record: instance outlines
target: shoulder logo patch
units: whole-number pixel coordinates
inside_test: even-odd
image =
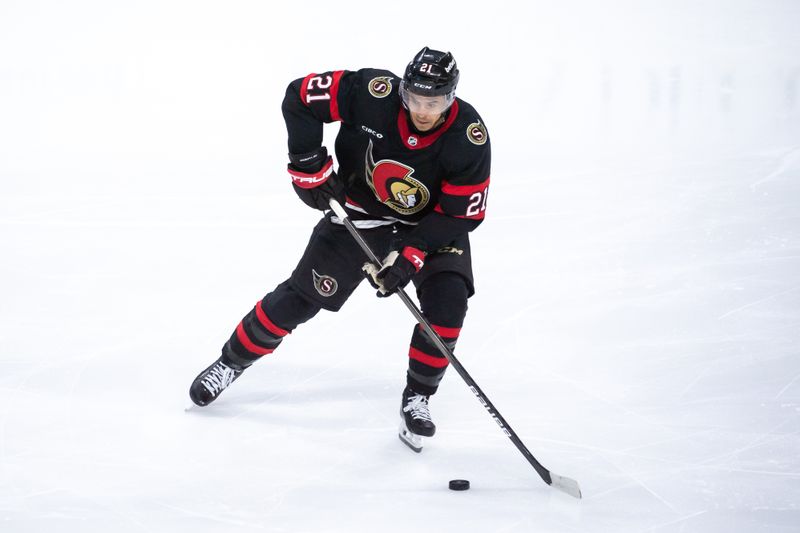
[[[376,77],[371,80],[368,85],[368,89],[371,95],[376,98],[383,98],[389,95],[392,90],[392,82],[391,84],[392,77],[380,76],[381,77]]]
[[[467,131],[466,131],[469,141],[476,145],[484,145],[488,138],[488,135],[485,127],[481,122],[476,122],[471,124],[467,127]]]

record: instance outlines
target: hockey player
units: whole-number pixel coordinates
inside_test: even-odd
[[[490,145],[486,127],[473,107],[454,95],[460,76],[453,54],[424,48],[412,58],[401,79],[390,71],[373,69],[313,73],[289,84],[282,107],[288,133],[289,171],[295,192],[306,205],[326,212],[314,229],[306,249],[292,275],[256,304],[240,323],[222,349],[221,357],[196,377],[189,392],[196,405],[206,406],[256,361],[277,349],[284,337],[322,310],[338,311],[366,275],[381,297],[389,296],[413,280],[423,314],[450,347],[454,347],[466,315],[468,299],[474,292],[468,234],[484,220],[490,173]],[[436,433],[427,402],[436,391],[449,363],[415,324],[411,337],[406,386],[401,399],[401,440],[420,452],[422,439]],[[328,208],[331,197],[338,200],[378,256],[386,258],[380,268],[362,268],[366,257],[341,222]],[[341,122],[335,145],[338,173],[323,143],[323,123]]]

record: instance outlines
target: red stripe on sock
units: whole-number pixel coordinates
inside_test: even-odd
[[[251,341],[247,335],[244,329],[243,323],[240,322],[236,329],[236,334],[238,339],[247,350],[257,355],[265,355],[273,352],[275,350],[272,348],[266,348],[258,346]]]
[[[290,332],[276,325],[268,318],[266,314],[262,308],[262,301],[258,302],[255,306],[256,314],[259,321],[266,329],[272,333],[277,336],[282,337],[290,333]]]
[[[437,334],[444,338],[456,338],[460,335],[461,328],[453,328],[435,325],[431,324],[432,327]],[[422,326],[420,325],[420,329],[423,330]]]
[[[431,367],[438,368],[445,368],[449,363],[447,359],[443,357],[435,357],[424,353],[412,346],[409,352],[409,357]]]

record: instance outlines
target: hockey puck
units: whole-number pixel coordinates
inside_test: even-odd
[[[470,489],[470,483],[468,480],[456,479],[449,481],[449,489],[456,491],[464,491]]]

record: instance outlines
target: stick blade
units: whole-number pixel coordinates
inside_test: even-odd
[[[551,473],[551,486],[560,490],[576,498],[581,499],[582,497],[581,491],[577,481],[570,478]]]

